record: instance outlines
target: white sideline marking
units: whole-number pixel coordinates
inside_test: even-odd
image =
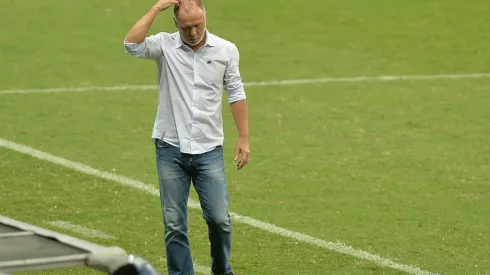
[[[115,239],[114,237],[98,230],[93,229],[78,225],[73,224],[69,222],[63,221],[52,221],[47,223],[51,225],[59,228],[69,230],[73,232],[81,234],[89,237],[93,237],[103,239]],[[209,268],[207,268],[203,266],[196,263],[194,263],[194,270],[199,273],[206,274],[210,274]]]
[[[490,73],[471,73],[467,74],[443,74],[421,75],[397,75],[375,76],[342,77],[313,78],[309,79],[297,79],[281,80],[244,82],[245,87],[260,86],[286,86],[291,85],[314,84],[340,82],[361,82],[376,81],[380,82],[406,80],[426,80],[449,79],[467,79],[490,78]],[[133,90],[137,91],[146,90],[157,90],[157,85],[120,85],[118,86],[105,86],[83,87],[69,87],[38,89],[26,89],[0,90],[0,95],[11,94],[45,93],[77,92],[96,91],[118,91]]]
[[[341,253],[376,263],[378,265],[404,271],[410,274],[425,275],[440,275],[437,273],[423,270],[417,267],[394,262],[393,260],[350,247],[339,242],[330,242],[304,234],[292,231],[249,217],[240,215],[232,212],[230,214],[235,220],[263,230],[272,233],[324,248]],[[141,190],[158,197],[159,193],[158,188],[130,178],[99,170],[86,165],[49,154],[24,145],[18,144],[4,139],[0,139],[0,146],[44,160],[53,163],[58,164],[77,171],[94,176],[117,182],[130,187]],[[189,208],[200,209],[200,203],[189,199]]]
[[[98,238],[103,239],[115,239],[114,237],[98,230],[93,229],[89,228],[79,225],[73,224],[69,222],[63,221],[52,221],[47,223],[51,224],[49,225],[55,226],[59,228],[69,230],[73,232],[77,233],[90,237]]]

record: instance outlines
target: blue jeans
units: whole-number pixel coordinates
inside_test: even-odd
[[[228,212],[229,205],[224,167],[223,149],[220,145],[210,152],[194,155],[181,153],[179,149],[161,140],[154,140],[156,148],[156,160],[157,166],[164,227],[168,275],[194,275],[193,264],[190,250],[187,225],[187,205],[191,181],[199,197],[200,204],[203,211],[203,217],[208,227],[208,237],[210,242],[211,266],[212,273],[218,275],[232,275],[229,260],[231,248],[231,218]]]

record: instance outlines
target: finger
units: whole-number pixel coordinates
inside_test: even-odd
[[[250,152],[245,152],[241,155],[243,156],[242,159],[247,163],[249,162],[250,154]]]
[[[235,154],[234,161],[237,161],[239,157],[240,151],[240,149],[237,145],[235,148]]]
[[[245,167],[247,163],[248,162],[246,162],[242,160],[242,162],[241,160],[238,166],[238,169],[241,169]]]
[[[243,153],[242,156],[242,158],[237,166],[238,166],[238,169],[240,169],[246,166],[248,162],[248,155],[247,153]]]
[[[178,6],[180,3],[180,1],[178,0],[169,0],[166,5],[167,6],[169,7],[173,4]]]

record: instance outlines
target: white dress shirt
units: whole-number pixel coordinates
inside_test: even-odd
[[[124,44],[126,52],[139,58],[152,59],[156,62],[158,70],[158,108],[152,134],[152,138],[162,139],[170,144],[179,147],[181,152],[191,154],[198,154],[207,152],[222,144],[224,140],[222,116],[222,102],[223,88],[227,93],[228,103],[232,103],[246,98],[239,67],[239,52],[235,44],[219,37],[206,30],[206,40],[204,46],[196,52],[183,43],[178,32],[172,33],[163,32],[146,37],[145,41],[141,43],[129,43],[124,40]]]

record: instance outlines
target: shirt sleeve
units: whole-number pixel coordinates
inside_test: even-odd
[[[146,59],[151,59],[155,60],[160,59],[163,55],[162,44],[163,46],[163,34],[159,33],[160,34],[153,35],[146,37],[142,43],[131,43],[126,41],[126,37],[124,40],[125,51],[130,54],[136,57]]]
[[[226,90],[228,97],[228,102],[232,103],[246,98],[244,87],[240,73],[239,66],[239,52],[236,46],[231,43],[231,47],[229,49],[229,61],[225,71],[224,82],[224,89]]]

